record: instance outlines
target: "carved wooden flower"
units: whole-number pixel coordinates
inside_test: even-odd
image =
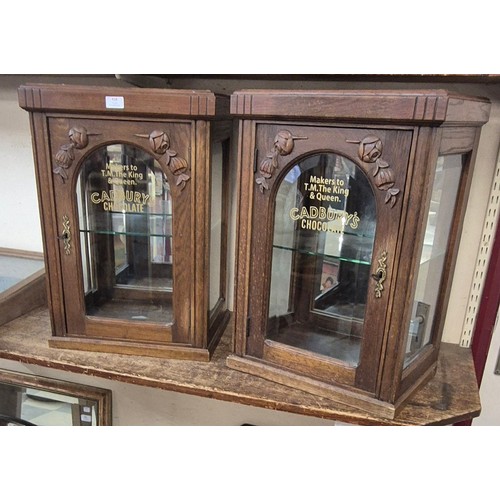
[[[386,166],[383,167],[377,164],[377,168],[374,174],[376,184],[378,188],[382,190],[386,190],[394,186],[395,181],[394,176],[392,170],[388,168],[388,164],[386,162]]]
[[[275,157],[271,154],[266,157],[261,163],[259,170],[260,174],[265,178],[271,178],[273,173],[274,169],[277,168],[277,162]]]
[[[366,136],[359,144],[359,149],[358,153],[361,160],[368,163],[372,163],[381,157],[383,148],[382,142],[378,137],[374,136]]]
[[[191,178],[186,172],[188,168],[188,162],[183,158],[179,157],[177,151],[170,149],[170,139],[167,133],[161,130],[154,130],[149,134],[135,134],[136,137],[148,138],[151,149],[159,156],[164,156],[165,163],[176,178],[176,185],[180,187],[181,191],[186,186],[186,182]]]
[[[61,146],[59,150],[56,154],[55,159],[56,164],[60,167],[67,168],[71,165],[75,157],[74,153],[74,149],[75,145],[73,143],[67,144]]]
[[[54,156],[55,166],[52,171],[56,174],[59,175],[63,183],[68,179],[68,175],[65,169],[68,169],[72,164],[75,158],[75,149],[83,149],[88,146],[89,140],[89,136],[94,135],[101,135],[96,133],[88,133],[85,127],[81,126],[74,126],[68,131],[69,143],[62,145]]]
[[[373,175],[375,183],[379,190],[386,192],[384,203],[390,203],[391,207],[394,207],[397,201],[397,196],[401,191],[394,187],[395,183],[394,174],[388,162],[382,159],[383,145],[381,140],[377,136],[371,135],[360,141],[354,140],[348,140],[345,142],[359,144],[358,155],[361,160],[366,163],[375,163],[375,167],[373,171]]]
[[[261,162],[259,169],[260,177],[256,177],[256,182],[259,186],[260,190],[263,194],[264,190],[269,190],[269,185],[266,179],[270,179],[273,176],[274,170],[278,168],[278,156],[287,156],[294,150],[294,140],[307,139],[307,137],[294,136],[289,130],[280,130],[274,138],[273,147],[271,151],[267,153],[266,158]]]
[[[182,172],[186,170],[188,166],[186,160],[177,156],[177,152],[175,154],[170,156],[169,167],[172,172],[174,175],[178,175]]]
[[[166,153],[170,145],[170,141],[168,135],[163,131],[159,130],[155,130],[149,134],[149,139],[150,145],[153,151],[158,154],[162,155]]]
[[[280,156],[285,156],[291,153],[294,147],[294,140],[295,138],[290,131],[286,130],[281,130],[283,131],[279,131],[274,140],[274,145],[276,149]]]
[[[71,142],[77,149],[81,149],[85,148],[88,144],[88,137],[87,130],[83,127],[77,126],[70,129],[68,134]]]

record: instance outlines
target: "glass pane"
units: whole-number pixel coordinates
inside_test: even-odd
[[[39,259],[34,259],[9,255],[0,255],[0,294],[40,270],[44,268],[44,261]]]
[[[143,150],[127,145],[116,144],[103,147],[92,154],[84,163],[78,179],[77,192],[86,310],[86,315],[131,320],[165,323],[172,323],[173,262],[172,257],[172,201],[169,184],[157,161]]]
[[[17,424],[43,426],[97,426],[97,406],[95,402],[40,389],[28,388],[15,385],[0,383],[0,397],[1,407],[0,426],[5,422],[11,425]]]
[[[406,350],[405,366],[414,359],[420,350],[431,342],[432,325],[435,313],[450,232],[462,170],[463,160],[462,154],[438,157],[427,222],[416,286],[412,317],[409,328],[409,332]]]
[[[321,153],[305,158],[294,166],[283,179],[276,196],[268,338],[280,342],[336,358],[352,365],[358,364],[363,327],[376,223],[376,207],[374,194],[366,176],[351,160],[332,153]]]
[[[211,220],[210,251],[210,277],[209,310],[211,311],[216,305],[220,297],[221,285],[220,281],[221,277],[221,240],[222,230],[223,170],[223,151],[222,144],[219,142],[212,145],[211,174]]]

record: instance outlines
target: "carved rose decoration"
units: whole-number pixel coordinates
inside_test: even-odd
[[[53,172],[61,177],[63,182],[68,179],[68,175],[66,171],[72,164],[75,158],[74,149],[84,149],[88,144],[90,135],[99,135],[97,134],[89,134],[85,128],[81,126],[75,126],[69,130],[68,135],[70,142],[61,146],[58,152],[56,153],[54,158],[55,162],[55,167],[53,168]]]
[[[77,127],[70,128],[69,134],[69,138],[71,142],[77,149],[81,149],[85,148],[88,144],[88,137],[87,130],[83,127]]]
[[[158,154],[161,155],[165,154],[169,147],[170,143],[168,135],[165,132],[156,130],[150,133],[149,138],[150,145],[153,151]]]
[[[162,130],[153,130],[149,135],[141,134],[134,134],[138,137],[148,138],[151,149],[159,156],[163,156],[166,163],[171,172],[176,178],[176,184],[182,191],[190,177],[186,172],[188,168],[188,162],[183,158],[179,157],[177,151],[170,149],[171,142],[167,133]]]
[[[274,141],[274,145],[280,156],[284,156],[289,155],[292,151],[294,147],[294,140],[299,139],[298,137],[293,137],[290,131],[285,130],[279,132],[276,136]]]
[[[55,156],[55,160],[57,165],[63,168],[68,168],[73,161],[75,157],[73,149],[74,149],[74,144],[68,144],[62,146]]]
[[[375,162],[382,154],[382,141],[378,137],[374,136],[369,136],[360,141],[358,155],[364,162],[371,163]]]
[[[271,178],[274,172],[274,170],[278,168],[278,156],[287,156],[294,150],[294,140],[307,139],[307,137],[302,137],[294,136],[289,130],[280,130],[274,138],[273,149],[267,153],[266,158],[261,163],[259,169],[260,177],[256,178],[256,182],[259,186],[261,192],[264,193],[264,190],[270,189],[267,180]]]
[[[391,207],[395,205],[397,200],[397,196],[401,191],[394,187],[395,183],[394,174],[388,163],[382,159],[383,147],[382,141],[376,136],[370,135],[359,141],[354,141],[348,140],[347,143],[352,143],[359,144],[358,153],[360,160],[366,163],[375,164],[373,175],[375,183],[379,190],[386,191],[385,203],[390,203]]]

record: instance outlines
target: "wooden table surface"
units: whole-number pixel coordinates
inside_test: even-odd
[[[0,358],[129,383],[270,409],[361,425],[445,425],[469,419],[479,415],[480,411],[479,393],[470,349],[462,348],[454,344],[443,344],[436,375],[416,394],[412,397],[394,420],[374,417],[366,412],[227,368],[224,360],[230,352],[232,329],[231,321],[210,362],[170,360],[145,357],[50,348],[47,343],[51,335],[49,315],[47,308],[39,308],[0,327]]]

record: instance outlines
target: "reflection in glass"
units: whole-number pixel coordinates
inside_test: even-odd
[[[20,425],[55,426],[93,426],[98,425],[97,402],[62,394],[38,389],[22,387],[15,385],[0,383],[0,425]]]
[[[437,163],[421,256],[412,315],[406,349],[405,366],[409,364],[417,355],[420,350],[431,342],[432,325],[435,313],[448,243],[462,171],[463,161],[462,155],[439,156]]]
[[[268,338],[290,345],[336,358],[353,365],[358,364],[375,230],[376,205],[372,189],[366,176],[355,164],[346,158],[332,153],[319,153],[306,158],[295,165],[283,179],[276,194]]]
[[[21,257],[12,255],[0,255],[0,293],[4,292],[18,283],[44,268],[44,261],[40,259],[33,259],[25,257]]]
[[[103,147],[94,152],[85,162],[79,175],[77,186],[77,194],[86,308],[86,315],[132,320],[165,323],[172,323],[172,291],[173,287],[172,260],[172,202],[169,184],[157,161],[147,153],[132,146],[117,144]]]
[[[209,300],[209,311],[212,311],[217,304],[219,300],[221,292],[221,248],[222,226],[223,179],[223,148],[221,142],[217,142],[212,145],[211,174],[211,215],[210,252],[210,277]]]

